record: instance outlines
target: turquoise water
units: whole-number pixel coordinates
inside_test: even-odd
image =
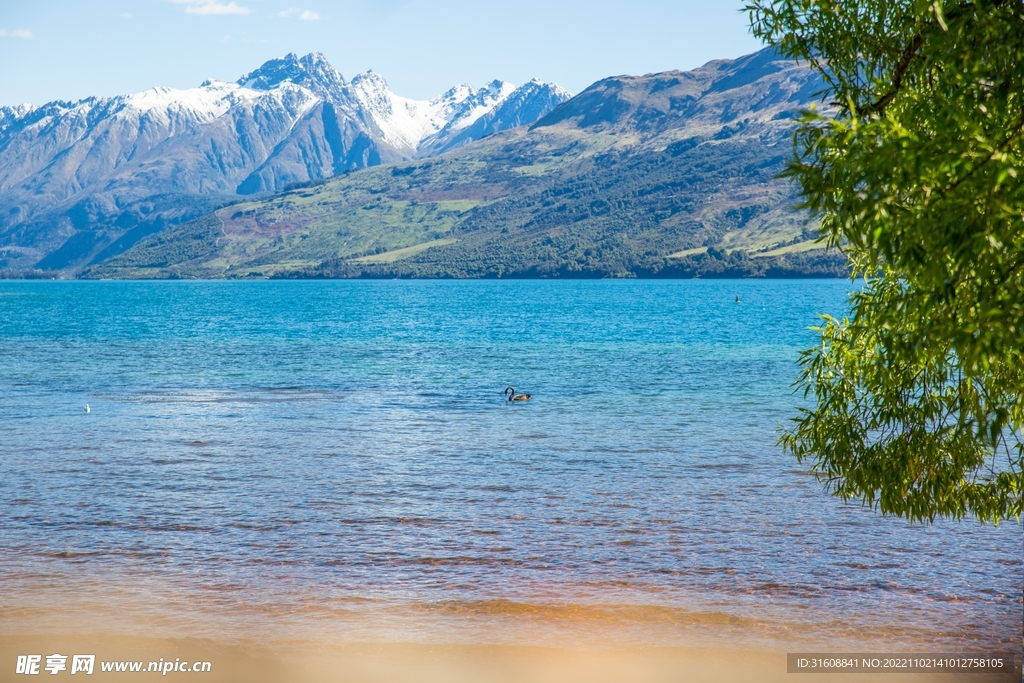
[[[775,444],[778,429],[799,402],[790,389],[798,350],[812,344],[817,313],[843,311],[848,281],[600,281],[596,282],[346,281],[338,282],[0,282],[0,500],[0,631],[103,629],[178,635],[385,638],[515,641],[588,633],[651,642],[887,640],[973,649],[1021,641],[1020,526],[986,527],[972,521],[915,527],[833,499]],[[534,395],[529,403],[510,405],[501,395],[507,384]]]

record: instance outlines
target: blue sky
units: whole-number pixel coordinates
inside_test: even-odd
[[[497,77],[520,85],[532,77],[557,82],[574,93],[608,75],[694,68],[714,58],[733,58],[760,48],[749,32],[741,0],[634,0],[630,2],[537,0],[510,2],[454,0],[3,0],[0,4],[0,105],[137,92],[155,86],[194,87],[207,78],[234,80],[269,59],[289,52],[321,51],[346,78],[370,68],[384,76],[396,93],[413,98],[429,98],[460,82],[478,86]]]

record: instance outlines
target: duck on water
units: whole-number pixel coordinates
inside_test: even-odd
[[[509,402],[520,401],[527,401],[531,399],[531,394],[527,393],[516,394],[514,387],[508,386],[504,393],[507,397]]]

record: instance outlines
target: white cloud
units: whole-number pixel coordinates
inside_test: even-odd
[[[25,39],[29,39],[33,38],[33,32],[28,29],[15,29],[11,30],[0,28],[0,37],[9,37]]]
[[[306,21],[316,21],[321,18],[319,14],[311,10],[304,10],[299,8],[291,7],[286,10],[279,12],[278,16],[286,18],[289,18],[297,15],[299,19]]]
[[[185,12],[198,15],[242,15],[249,14],[250,10],[246,7],[240,6],[233,1],[231,1],[226,4],[217,0],[169,0],[175,4],[182,4],[186,5]]]
[[[126,12],[121,15],[123,18],[130,19],[133,17],[133,14],[129,12]]]

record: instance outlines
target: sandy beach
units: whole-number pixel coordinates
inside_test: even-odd
[[[17,654],[40,652],[88,652],[97,654],[97,661],[146,660],[158,657],[186,662],[207,661],[212,664],[209,673],[167,673],[168,680],[192,680],[199,677],[207,683],[235,682],[272,683],[292,681],[346,683],[609,683],[625,681],[647,683],[720,682],[724,683],[773,682],[815,683],[819,681],[924,683],[928,681],[990,683],[1014,680],[1014,676],[935,674],[832,674],[787,674],[784,652],[673,647],[580,649],[506,645],[375,643],[336,645],[309,642],[243,643],[228,645],[204,639],[158,639],[124,636],[0,636],[0,681],[25,680],[12,672]],[[98,662],[93,680],[140,681],[153,680],[155,673],[100,672]]]

